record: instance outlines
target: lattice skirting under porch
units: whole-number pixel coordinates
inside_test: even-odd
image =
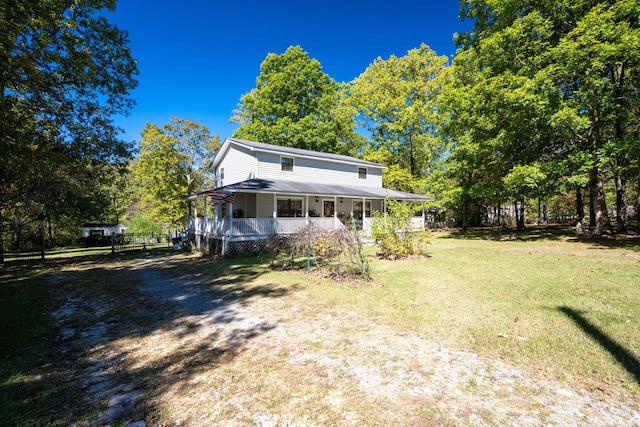
[[[189,237],[197,250],[205,253],[219,255],[229,255],[252,254],[262,252],[267,250],[269,239],[262,239],[235,241],[231,241],[225,238],[218,236],[207,236],[199,234],[191,234]]]
[[[247,241],[231,241],[227,242],[227,255],[253,254],[263,252],[266,250],[266,246],[267,240],[251,240]]]

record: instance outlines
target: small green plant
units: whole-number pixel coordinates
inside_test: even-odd
[[[414,227],[411,220],[412,216],[411,208],[409,205],[389,199],[387,199],[388,212],[384,215],[379,212],[375,212],[373,217],[371,233],[376,245],[378,255],[384,258],[394,259],[407,257],[407,256],[426,253],[426,247],[430,233],[424,229]]]

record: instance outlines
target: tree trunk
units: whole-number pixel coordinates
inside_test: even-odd
[[[628,224],[627,220],[624,181],[619,171],[615,176],[616,198],[616,226],[617,232],[623,233],[626,232]]]
[[[514,207],[516,219],[516,226],[517,230],[524,230],[524,200],[522,200],[521,202],[520,200],[520,204],[518,207],[518,201],[514,201]]]
[[[613,231],[607,209],[600,168],[594,166],[589,173],[589,181],[592,198],[591,196],[594,211],[592,215],[595,221],[591,226],[592,232],[596,235],[601,235],[606,233],[610,233]]]
[[[53,246],[55,246],[53,233],[52,226],[50,218],[47,218],[47,229],[50,241]]]
[[[637,232],[640,233],[640,157],[638,160],[638,189],[637,187],[638,193],[636,203],[635,213],[636,215],[636,222]]]
[[[589,187],[589,229],[593,229],[595,225],[596,221],[595,214],[596,209],[595,208],[595,201],[596,197],[594,191],[594,190],[590,182]]]
[[[542,196],[538,195],[538,210],[537,219],[537,223],[539,226],[542,222],[542,214],[541,209],[542,211],[542,204],[541,197]]]
[[[467,228],[468,219],[467,221],[468,212],[468,206],[469,204],[468,197],[465,196],[464,199],[462,217],[462,229],[464,230],[468,229]]]
[[[584,225],[583,223],[585,214],[584,211],[584,204],[582,196],[582,190],[579,186],[576,190],[576,214],[577,218],[576,229],[578,231],[584,231]]]

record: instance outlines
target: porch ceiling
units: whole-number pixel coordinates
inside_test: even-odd
[[[393,199],[397,200],[421,202],[434,201],[432,197],[397,191],[378,187],[360,186],[349,186],[333,184],[315,183],[281,180],[253,178],[252,179],[216,188],[208,191],[245,192],[260,193],[302,195],[347,197],[378,199],[384,199],[388,196]]]

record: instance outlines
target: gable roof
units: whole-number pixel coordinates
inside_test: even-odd
[[[281,146],[265,143],[232,138],[226,138],[220,151],[214,160],[213,165],[213,169],[217,168],[224,155],[233,144],[241,146],[253,151],[266,152],[294,156],[300,158],[307,158],[316,159],[341,163],[351,164],[382,169],[387,167],[384,165],[359,159],[354,157],[330,153],[321,152],[303,149]]]

